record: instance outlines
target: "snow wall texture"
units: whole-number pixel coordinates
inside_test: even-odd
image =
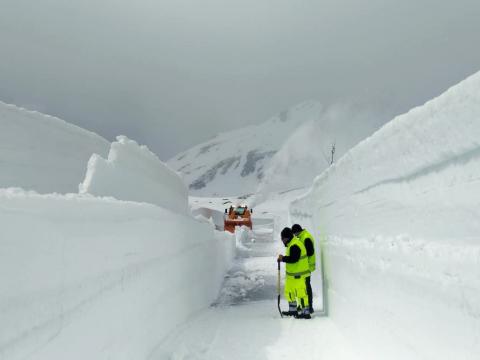
[[[61,120],[0,103],[0,162],[2,166],[0,180],[0,359],[146,359],[172,330],[190,316],[208,306],[217,298],[223,279],[235,253],[235,237],[214,230],[214,225],[207,219],[195,220],[188,212],[188,194],[181,178],[146,149],[123,137],[111,145],[108,161],[101,158],[108,153],[109,143],[100,137]],[[85,194],[58,195],[78,191],[80,182],[85,178],[81,188]]]
[[[234,255],[235,239],[223,233],[213,231],[213,225],[202,223],[182,214],[177,214],[153,205],[76,195],[40,195],[13,189],[0,190],[0,320],[0,359],[146,359],[168,333],[194,313],[210,305],[218,295],[224,275]]]
[[[140,146],[134,141],[120,135],[116,142],[112,143],[107,160],[98,155],[94,154],[88,163],[88,167],[84,182],[79,187],[80,193],[87,193],[99,196],[110,196],[120,200],[125,200],[152,203],[180,213],[188,213],[188,190],[181,177],[164,163],[145,146]]]
[[[303,224],[312,230],[325,249],[330,315],[357,346],[360,359],[478,359],[480,352],[480,175],[480,73],[477,73],[437,98],[395,119],[349,152],[337,163],[318,177],[309,193],[291,204],[290,212],[291,220]]]
[[[79,184],[85,176],[86,165],[93,152],[104,156],[108,153],[109,143],[102,137],[54,117],[23,109],[0,102],[0,188],[19,187],[29,190],[34,190],[40,193],[62,193],[77,192]]]

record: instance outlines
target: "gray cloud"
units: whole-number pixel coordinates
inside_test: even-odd
[[[143,0],[133,1],[111,0],[0,0],[0,99],[53,114],[112,139],[117,134],[125,134],[146,144],[165,159],[221,131],[261,121],[282,109],[306,99],[316,99],[328,104],[351,102],[366,104],[383,121],[433,97],[480,68],[480,49],[477,44],[480,31],[480,2],[472,0],[446,2],[435,0],[304,0],[300,1],[284,0]]]

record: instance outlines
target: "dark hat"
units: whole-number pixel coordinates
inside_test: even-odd
[[[292,227],[292,232],[295,234],[299,233],[303,230],[301,226],[298,224],[294,224]]]
[[[291,240],[293,237],[293,233],[291,229],[287,227],[285,227],[281,232],[281,236],[282,240],[285,239]]]

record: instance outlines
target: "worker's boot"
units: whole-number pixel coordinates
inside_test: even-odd
[[[289,310],[287,311],[282,311],[282,315],[287,316],[296,316],[297,314],[297,306],[296,302],[290,302],[289,305]]]
[[[303,318],[306,319],[311,319],[311,316],[309,307],[307,307],[303,309]]]
[[[311,315],[308,307],[305,308],[300,310],[299,310],[296,317],[294,318],[303,319],[311,319]]]

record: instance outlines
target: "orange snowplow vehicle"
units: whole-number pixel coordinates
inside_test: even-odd
[[[230,206],[230,209],[225,209],[224,220],[224,230],[233,233],[235,232],[235,226],[248,226],[251,230],[253,226],[252,224],[251,215],[252,211],[246,206],[238,206],[236,207]]]

